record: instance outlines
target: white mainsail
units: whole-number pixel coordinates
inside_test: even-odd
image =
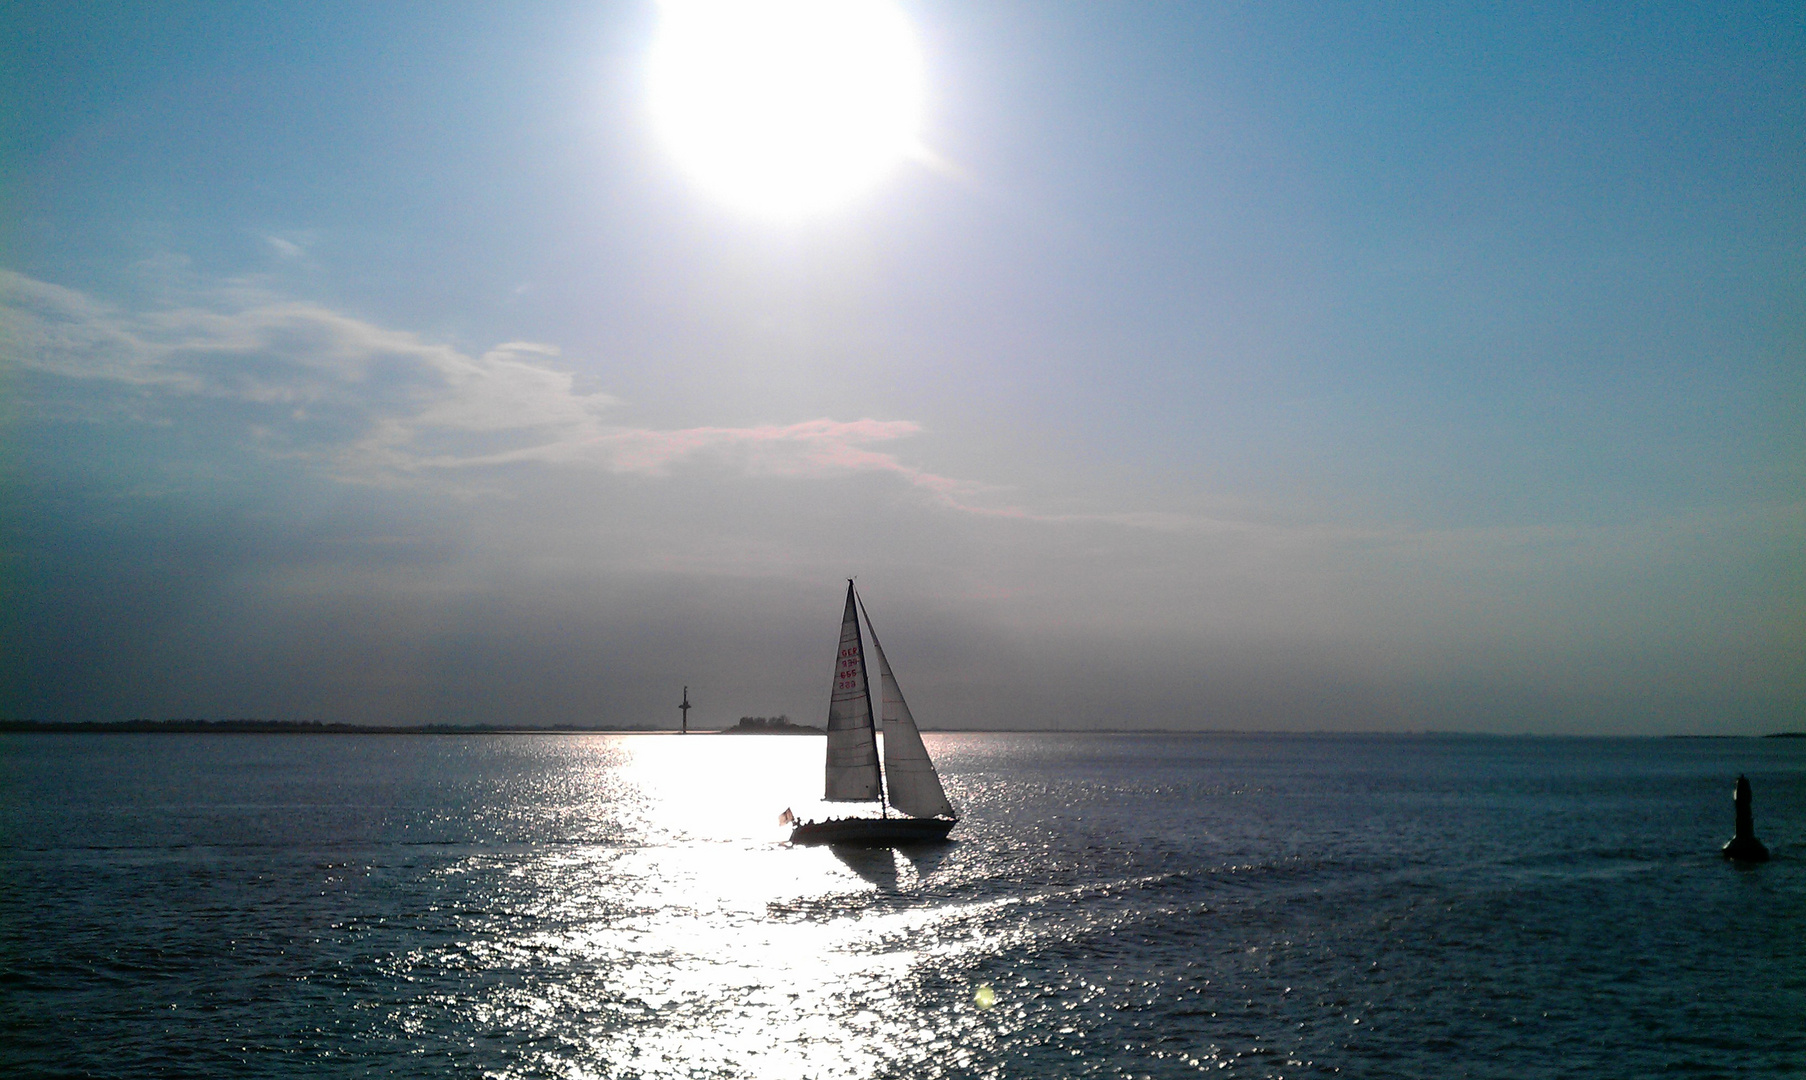
[[[825,797],[829,801],[867,801],[880,799],[882,792],[870,698],[852,583],[849,584],[828,716]]]
[[[871,633],[880,676],[884,741],[883,765],[889,804],[906,814],[916,817],[955,816],[911,713],[886,658],[867,611],[864,618]]]

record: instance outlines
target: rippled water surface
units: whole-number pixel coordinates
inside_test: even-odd
[[[1589,740],[1341,737],[928,735],[963,821],[947,846],[895,853],[789,848],[775,818],[787,806],[820,817],[821,740],[770,736],[0,736],[0,1063],[7,1075],[652,1077],[1485,1076],[1806,1075],[1806,740]],[[1721,862],[1738,771],[1755,783],[1757,831],[1777,861],[1745,870]]]

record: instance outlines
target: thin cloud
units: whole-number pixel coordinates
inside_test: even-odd
[[[348,480],[526,465],[599,468],[613,473],[661,476],[697,460],[724,463],[750,475],[809,479],[868,473],[890,474],[952,508],[979,510],[969,502],[984,486],[915,468],[877,446],[921,434],[914,421],[822,418],[787,424],[656,429],[610,423],[607,414],[621,403],[609,394],[579,392],[574,374],[558,366],[559,349],[536,342],[506,342],[477,356],[313,305],[240,290],[198,303],[141,313],[123,311],[76,291],[0,270],[0,318],[9,365],[65,385],[43,393],[69,407],[115,412],[123,395],[142,420],[190,419],[209,406],[226,410],[213,421],[239,424],[266,453],[315,459]],[[89,393],[70,395],[70,384]]]
[[[265,242],[279,258],[286,260],[298,260],[306,254],[306,249],[301,245],[283,237],[271,235],[264,237]]]

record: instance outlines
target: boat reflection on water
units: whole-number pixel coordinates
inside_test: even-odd
[[[952,845],[944,841],[924,844],[873,845],[867,844],[830,844],[826,846],[835,859],[861,879],[877,887],[881,892],[894,893],[902,891],[904,880],[899,873],[899,861],[913,872],[907,884],[920,885],[931,876],[946,857]]]
[[[828,849],[834,858],[860,878],[878,888],[881,892],[892,893],[897,892],[899,887],[899,876],[894,849],[888,846],[829,844]]]

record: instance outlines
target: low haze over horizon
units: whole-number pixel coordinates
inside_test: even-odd
[[[832,156],[789,129],[744,135],[797,102],[697,74],[739,70],[677,31],[713,9],[697,3],[13,5],[0,87],[0,717],[57,721],[236,715],[353,723],[672,724],[686,684],[701,728],[762,714],[821,724],[847,577],[855,577],[920,722],[932,727],[1756,734],[1806,726],[1806,19],[1781,4],[1520,6],[857,4],[867,23],[798,9],[872,51],[855,64],[826,30],[821,44],[861,86],[826,95],[825,123],[870,125]],[[794,63],[759,51],[737,80]]]

